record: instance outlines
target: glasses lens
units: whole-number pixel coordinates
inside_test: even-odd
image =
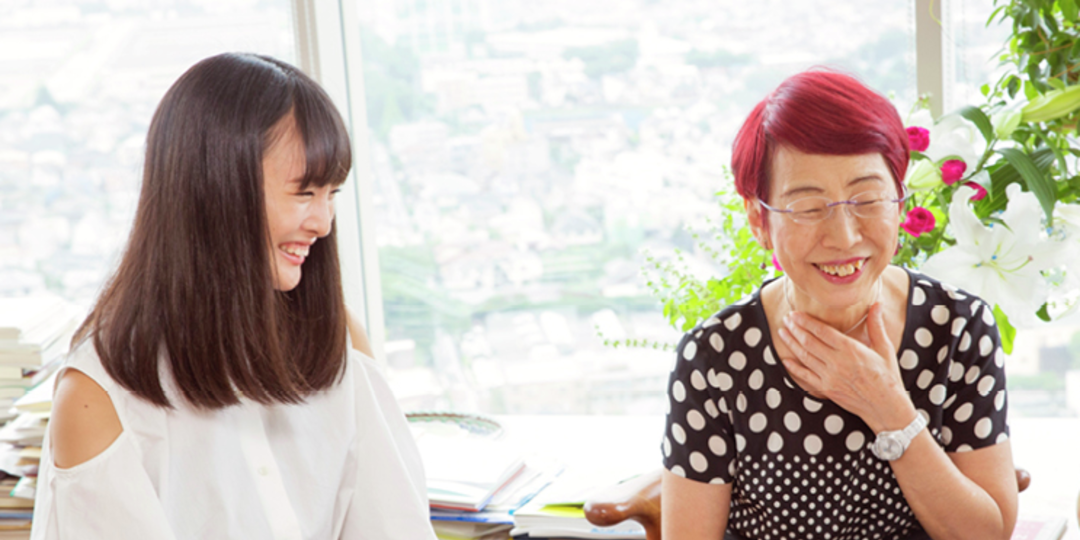
[[[880,192],[866,192],[855,195],[851,200],[851,207],[853,211],[857,216],[867,218],[874,218],[884,216],[894,204],[888,198],[888,194]]]
[[[795,201],[788,206],[793,220],[799,223],[815,223],[827,218],[831,211],[828,199],[815,197],[809,197]]]

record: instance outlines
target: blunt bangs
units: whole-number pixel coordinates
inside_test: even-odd
[[[351,167],[351,145],[348,133],[328,96],[319,87],[298,81],[294,94],[293,112],[297,126],[305,145],[306,164],[304,176],[301,181],[301,190],[310,186],[323,187],[328,185],[336,187],[344,183]]]

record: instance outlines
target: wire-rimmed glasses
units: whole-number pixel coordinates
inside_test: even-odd
[[[783,208],[772,207],[763,201],[758,201],[763,207],[772,212],[785,215],[790,219],[799,224],[817,224],[831,217],[835,208],[842,205],[846,206],[851,214],[857,217],[870,219],[886,217],[889,213],[896,211],[895,204],[905,202],[910,196],[906,189],[901,198],[891,198],[891,193],[885,192],[869,191],[856,194],[850,200],[832,201],[825,197],[812,196],[799,199],[790,203]]]

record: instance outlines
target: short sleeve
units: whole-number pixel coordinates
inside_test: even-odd
[[[952,328],[959,338],[949,368],[948,396],[943,408],[941,440],[947,452],[962,452],[987,447],[1007,440],[1009,432],[1007,421],[1006,382],[1004,367],[1004,355],[992,310],[985,302],[974,300],[969,310],[967,304],[960,304],[958,313],[953,314]]]
[[[662,445],[664,467],[673,473],[697,481],[718,484],[731,483],[734,479],[736,445],[727,406],[719,389],[721,377],[731,379],[727,373],[717,373],[711,366],[722,365],[717,361],[723,352],[723,336],[712,327],[713,331],[694,330],[681,340],[667,389],[669,405]]]
[[[378,371],[374,361],[357,351],[349,350],[350,362],[355,361],[355,387],[359,441],[356,449],[357,463],[356,479],[351,500],[339,538],[370,540],[394,540],[398,539],[435,540],[435,535],[430,523],[425,477],[421,458],[407,423],[388,385]]]

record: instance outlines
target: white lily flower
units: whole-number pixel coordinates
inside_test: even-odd
[[[1036,312],[1048,298],[1049,290],[1046,280],[1039,272],[1061,265],[1064,261],[1062,243],[1043,236],[1041,220],[1043,212],[1034,194],[1022,192],[1018,183],[1006,187],[1009,204],[1000,217],[1006,226],[994,224],[984,225],[976,216],[968,201],[975,192],[971,187],[962,187],[955,192],[949,207],[949,226],[957,244],[930,257],[922,267],[921,271],[946,283],[960,284],[967,290],[1000,307],[1016,326],[1037,324]]]
[[[968,166],[969,170],[973,169],[985,150],[987,143],[977,128],[970,122],[958,114],[951,114],[943,116],[935,122],[927,109],[918,109],[908,116],[905,126],[910,127],[914,126],[926,128],[929,133],[929,147],[922,153],[940,165],[941,161],[947,158],[963,160]]]

